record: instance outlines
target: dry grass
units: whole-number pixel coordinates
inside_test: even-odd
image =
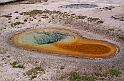
[[[82,74],[81,73],[76,71],[77,72],[72,72],[69,77],[70,81],[94,81],[101,80],[99,81],[108,80],[106,79],[111,80],[114,78],[117,78],[121,76],[122,72],[118,69],[116,68],[112,68],[108,70],[103,72],[97,72],[93,73],[89,74],[91,73],[84,74],[86,73]]]
[[[27,71],[24,75],[25,75],[29,76],[31,80],[37,77],[38,74],[44,72],[44,69],[41,67],[37,67],[33,68]]]

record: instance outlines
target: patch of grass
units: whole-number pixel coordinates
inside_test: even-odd
[[[119,77],[119,75],[123,74],[122,73],[119,69],[113,68],[105,72],[98,72],[87,74],[82,74],[78,72],[73,72],[71,73],[69,78],[70,80],[71,81],[91,81],[104,80],[109,78],[110,79],[114,78]]]
[[[70,77],[70,81],[96,81],[97,77],[96,79],[96,76],[92,75],[87,75],[83,74],[82,76],[79,72],[72,72]]]
[[[73,72],[72,74],[71,72],[70,80],[73,81],[81,81],[81,77],[82,78],[79,72]]]
[[[30,77],[32,79],[36,78],[38,74],[44,72],[44,69],[41,67],[37,67],[33,68],[27,71],[25,74],[26,75]]]
[[[24,68],[24,66],[20,64],[16,61],[12,62],[14,63],[9,63],[11,64],[13,68]]]
[[[92,75],[83,75],[82,78],[83,81],[96,81],[97,80],[96,76]]]
[[[111,73],[109,74],[113,76],[111,77],[116,76],[117,77],[121,74],[123,73],[118,69],[114,68],[112,68],[109,72]]]

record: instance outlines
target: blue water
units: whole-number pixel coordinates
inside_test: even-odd
[[[77,8],[75,9],[84,8],[90,8],[99,7],[97,5],[93,4],[71,4],[67,5],[64,5],[59,7],[66,8]]]
[[[57,32],[28,32],[27,34],[21,37],[21,41],[26,44],[40,44],[38,45],[43,44],[48,44],[60,41],[70,37],[70,35],[69,34],[65,34]]]

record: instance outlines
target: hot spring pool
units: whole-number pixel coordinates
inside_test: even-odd
[[[28,49],[36,51],[49,53],[52,54],[63,55],[68,56],[81,57],[98,58],[104,58],[113,56],[117,53],[118,49],[115,45],[106,41],[98,40],[89,39],[83,38],[78,34],[70,30],[66,29],[61,29],[51,28],[53,29],[47,28],[49,29],[36,29],[28,31],[25,31],[15,35],[16,36],[12,37],[12,41],[15,45],[19,47]]]

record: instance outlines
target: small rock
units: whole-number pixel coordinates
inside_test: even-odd
[[[61,70],[65,69],[65,66],[61,66],[60,69]]]
[[[0,54],[5,54],[7,51],[5,48],[1,47],[0,48]]]
[[[46,15],[42,15],[41,19],[42,17],[43,19],[50,18]]]
[[[17,16],[15,19],[19,19]]]
[[[16,13],[20,13],[17,11],[13,12]]]

